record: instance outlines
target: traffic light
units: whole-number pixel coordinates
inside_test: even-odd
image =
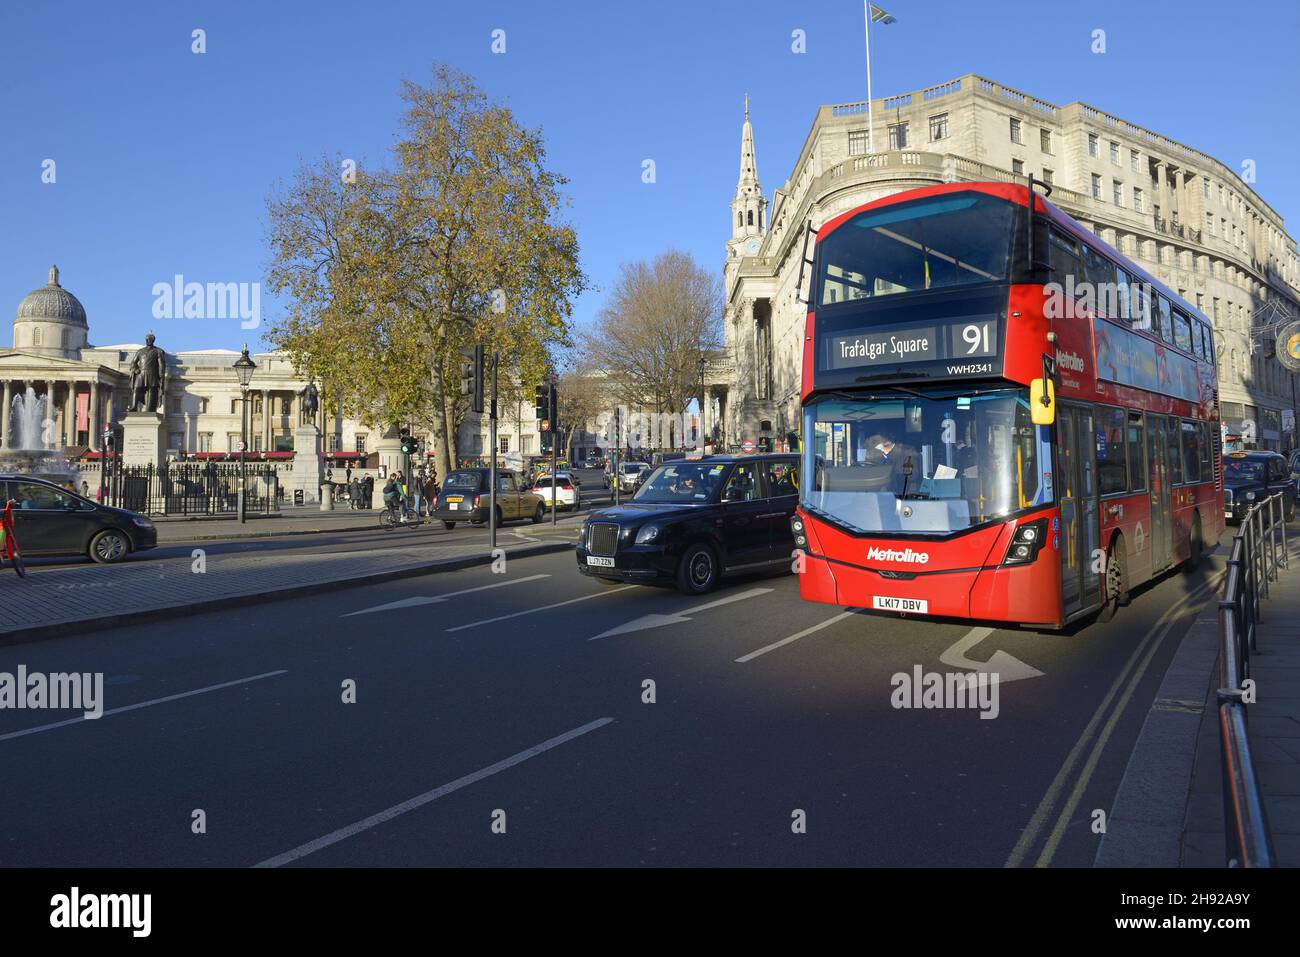
[[[420,450],[420,440],[409,434],[409,432],[404,431],[400,434],[401,446],[401,452],[405,455],[412,455],[417,454]]]
[[[471,410],[476,413],[482,413],[484,409],[484,349],[482,345],[461,349],[461,394],[471,398]]]
[[[549,413],[547,417],[550,425],[550,429],[553,433],[559,431],[558,412],[558,394],[556,385],[552,383],[549,385],[548,396]]]
[[[549,420],[548,395],[548,390],[546,384],[540,384],[535,389],[535,417],[539,420]]]
[[[539,430],[545,433],[558,431],[557,421],[558,401],[556,386],[551,383],[543,383],[535,388],[535,414],[537,419],[548,424],[544,429],[539,424]]]

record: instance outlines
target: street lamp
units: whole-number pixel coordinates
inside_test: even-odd
[[[248,393],[252,375],[257,366],[250,357],[247,343],[245,343],[241,354],[233,366],[239,383],[241,394],[240,473],[239,479],[240,483],[238,502],[238,518],[241,523],[246,522],[245,477],[245,453],[247,442],[246,433]]]
[[[706,360],[702,350],[698,361],[700,384],[699,429],[699,435],[701,450],[703,453],[705,442],[705,404],[706,400],[705,385],[705,378]]]

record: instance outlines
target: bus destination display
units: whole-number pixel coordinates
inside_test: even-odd
[[[997,320],[992,317],[964,317],[939,323],[857,329],[842,333],[829,335],[825,338],[822,368],[832,370],[877,366],[890,367],[906,363],[952,360],[983,360],[997,355]]]

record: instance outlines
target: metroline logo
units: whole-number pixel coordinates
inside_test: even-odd
[[[929,553],[917,552],[910,547],[905,550],[883,549],[876,547],[872,547],[868,549],[867,560],[875,560],[922,564],[927,564],[930,558]]]

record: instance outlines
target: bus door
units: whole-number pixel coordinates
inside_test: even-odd
[[[1063,610],[1067,617],[1098,602],[1100,598],[1100,564],[1095,560],[1099,531],[1097,520],[1097,492],[1095,478],[1094,414],[1085,407],[1059,404],[1057,421],[1058,453],[1057,476],[1061,520],[1060,541]]]
[[[1177,435],[1171,435],[1168,418],[1162,415],[1147,414],[1147,436],[1150,483],[1150,515],[1153,574],[1168,567],[1172,560],[1171,550],[1172,538],[1171,528],[1172,510],[1170,474],[1168,459],[1172,449],[1177,448]]]

